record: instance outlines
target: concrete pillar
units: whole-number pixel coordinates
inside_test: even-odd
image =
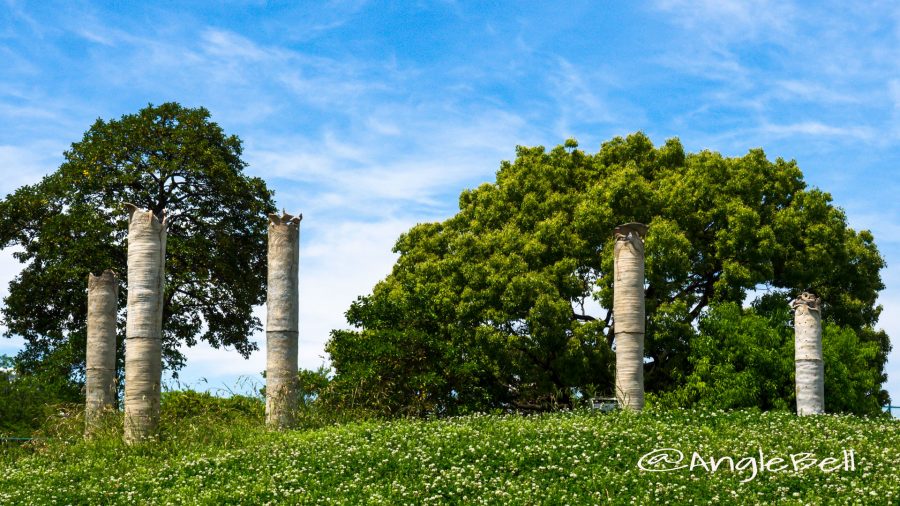
[[[150,210],[144,210],[130,204],[124,204],[129,211],[127,299],[127,317],[125,355],[124,439],[128,444],[156,438],[158,429],[161,391],[161,350],[165,254],[166,238],[165,220],[160,221]]]
[[[821,300],[812,293],[804,292],[791,304],[795,314],[794,322],[795,336],[795,374],[797,415],[805,415],[820,414],[824,413],[824,368],[822,342],[821,307]]]
[[[115,373],[116,351],[118,286],[118,279],[113,271],[107,270],[99,276],[88,274],[88,296],[85,382],[86,390],[85,419],[85,435],[89,437],[104,411],[116,409],[116,394]]]
[[[616,347],[616,368],[615,385],[616,397],[621,408],[639,411],[644,407],[644,385],[643,374],[644,360],[645,308],[644,279],[644,244],[643,239],[647,231],[647,226],[639,223],[628,223],[615,228],[613,300],[614,332]]]
[[[266,336],[267,343],[266,392],[266,425],[272,429],[283,429],[293,425],[298,401],[297,397],[299,302],[299,225],[303,215],[295,217],[285,213],[281,215],[270,214],[268,231],[267,314]]]

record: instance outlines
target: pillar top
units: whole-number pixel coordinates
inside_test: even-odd
[[[107,269],[99,275],[95,275],[90,271],[88,280],[89,284],[89,287],[97,283],[110,282],[116,282],[117,278],[116,274],[113,270]]]
[[[807,306],[809,310],[820,312],[821,310],[821,298],[810,292],[802,292],[798,297],[791,302],[791,306],[795,311],[798,307]]]
[[[615,237],[621,237],[626,238],[632,234],[636,234],[641,238],[645,238],[648,228],[648,226],[644,224],[636,222],[632,222],[624,224],[615,227],[614,232]]]
[[[167,222],[166,212],[164,208],[158,217],[152,210],[142,208],[134,204],[127,202],[123,202],[123,206],[126,210],[129,216],[129,221],[134,220],[135,213],[140,213],[140,215],[148,216],[148,220],[151,226],[156,225],[165,226]]]
[[[268,214],[269,220],[270,225],[293,225],[298,226],[302,219],[303,218],[302,213],[295,216],[287,213],[283,210],[281,215],[276,213],[272,213]]]

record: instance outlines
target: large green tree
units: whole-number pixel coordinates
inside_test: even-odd
[[[267,213],[275,211],[271,193],[261,179],[245,175],[240,138],[225,134],[204,108],[186,108],[176,103],[165,103],[108,121],[98,119],[79,142],[73,143],[59,169],[38,183],[20,188],[0,203],[0,247],[19,246],[14,256],[25,266],[11,283],[1,312],[7,335],[24,336],[27,348],[16,357],[22,371],[41,371],[64,382],[78,377],[84,362],[86,314],[86,284],[88,273],[112,269],[124,277],[126,270],[127,201],[168,219],[163,350],[166,365],[176,371],[184,362],[179,345],[195,345],[200,338],[215,347],[231,346],[245,357],[256,347],[247,337],[262,327],[251,309],[264,301]],[[119,349],[123,338],[127,279],[120,293]]]
[[[854,367],[867,367],[879,378],[873,395],[883,400],[887,395],[880,390],[889,342],[884,332],[874,330],[881,308],[875,304],[884,262],[869,231],[854,232],[828,193],[807,186],[795,161],[768,160],[761,149],[733,159],[708,151],[687,155],[676,138],[656,148],[646,136],[639,133],[604,143],[597,154],[584,153],[573,139],[553,149],[518,147],[515,161],[502,163],[494,182],[461,193],[458,214],[443,222],[419,224],[400,237],[394,249],[400,255],[390,275],[352,305],[346,316],[356,330],[336,330],[327,346],[337,375],[334,385],[349,400],[383,412],[451,412],[494,407],[543,408],[597,393],[611,395],[614,375],[612,313],[613,228],[634,221],[650,225],[646,241],[646,387],[649,392],[669,391],[684,385],[695,364],[689,360],[692,341],[702,330],[697,321],[715,304],[740,303],[761,288],[786,300],[807,289],[823,297],[825,321],[854,333],[862,343],[873,343]]]

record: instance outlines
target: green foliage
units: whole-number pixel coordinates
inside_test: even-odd
[[[45,374],[22,374],[22,370],[16,370],[14,359],[4,355],[0,359],[0,436],[9,437],[27,437],[39,428],[55,405],[67,402],[75,402],[81,398],[80,392],[67,383],[56,378],[47,378]]]
[[[793,396],[793,329],[785,323],[785,318],[768,318],[757,314],[752,310],[744,311],[738,304],[726,303],[713,306],[709,313],[700,318],[700,333],[691,339],[688,360],[692,368],[683,385],[673,391],[659,393],[659,404],[666,406],[699,406],[728,409],[746,407],[787,410]],[[788,306],[784,304],[784,311],[778,315],[789,319]]]
[[[259,398],[237,395],[226,397],[214,396],[208,392],[199,392],[191,390],[180,390],[163,392],[161,402],[161,418],[169,421],[173,425],[185,420],[193,418],[210,418],[226,423],[239,418],[260,422],[264,420],[265,403]]]
[[[869,365],[880,354],[879,337],[884,332],[875,332],[870,329],[856,331],[848,327],[838,327],[832,324],[826,323],[823,330],[823,351],[825,367],[825,409],[831,412],[865,413],[872,414],[881,412],[883,405],[887,403],[881,387],[886,377]]]
[[[322,397],[323,393],[327,390],[330,384],[330,368],[323,365],[316,370],[302,369],[298,370],[298,399],[303,406],[310,406]]]
[[[79,142],[73,143],[59,169],[35,185],[23,186],[0,202],[0,247],[20,246],[15,255],[24,268],[11,283],[1,312],[7,336],[18,335],[26,339],[26,348],[16,359],[25,370],[54,370],[54,374],[77,379],[84,366],[86,312],[85,289],[88,273],[112,269],[125,278],[127,215],[122,206],[126,201],[151,210],[159,217],[165,212],[168,223],[163,349],[166,365],[175,371],[184,363],[179,344],[193,345],[201,338],[215,347],[232,346],[245,357],[256,347],[247,337],[262,326],[252,314],[253,306],[263,303],[265,292],[266,214],[273,211],[272,194],[261,179],[245,176],[241,142],[236,136],[226,136],[204,108],[190,109],[170,102],[107,121],[98,119]],[[124,308],[127,295],[127,280],[123,280],[126,290],[120,290],[119,350],[124,336]]]
[[[709,313],[700,318],[699,334],[691,339],[688,361],[692,367],[683,384],[673,390],[656,395],[658,405],[730,409],[752,407],[763,409],[795,410],[794,373],[794,334],[789,306],[782,297],[764,296],[754,308],[744,309],[733,303],[713,305]],[[850,412],[860,414],[877,414],[881,412],[881,377],[867,365],[878,349],[877,341],[861,339],[853,329],[836,325],[826,321],[823,325],[823,352],[825,367],[825,407],[827,412]]]
[[[483,409],[543,409],[572,404],[594,392],[611,396],[614,370],[612,308],[612,230],[619,224],[636,221],[650,225],[646,243],[647,365],[645,376],[647,391],[666,392],[682,386],[695,367],[688,359],[699,319],[711,304],[742,303],[749,292],[762,286],[786,300],[807,289],[823,297],[826,321],[853,331],[867,351],[852,361],[854,374],[868,368],[878,379],[874,396],[885,402],[887,396],[880,388],[890,345],[886,335],[872,331],[881,309],[876,303],[884,262],[869,231],[857,232],[847,226],[846,217],[825,192],[808,188],[795,162],[769,161],[761,150],[751,150],[744,157],[727,158],[710,151],[687,155],[676,138],[657,148],[641,133],[605,142],[597,154],[584,153],[572,139],[553,149],[518,147],[515,161],[502,163],[494,182],[460,194],[458,214],[443,222],[418,224],[399,238],[394,249],[400,255],[390,275],[351,305],[346,318],[355,330],[334,330],[327,346],[335,371],[334,388],[351,402],[384,414],[450,414]],[[784,386],[768,386],[754,395],[767,398],[764,405],[781,406],[790,401]]]
[[[301,368],[297,374],[297,397],[298,401],[294,415],[295,422],[294,428],[310,429],[319,428],[356,421],[376,418],[381,414],[367,406],[363,406],[353,402],[352,397],[335,389],[336,385],[331,378],[331,368],[323,365],[314,370]],[[259,391],[260,399],[264,399],[266,395],[266,389],[264,385]]]
[[[788,412],[673,410],[633,413],[562,412],[532,416],[481,415],[428,421],[418,420],[373,421],[311,431],[268,432],[263,426],[205,418],[187,418],[174,427],[162,427],[168,436],[159,442],[129,447],[112,433],[84,442],[74,416],[72,438],[59,437],[0,452],[0,502],[6,504],[76,504],[101,502],[105,504],[536,504],[704,504],[717,502],[743,504],[895,504],[900,496],[895,457],[900,451],[900,424],[895,419],[829,415],[799,418]],[[842,450],[855,450],[856,468],[826,473],[815,467],[796,472],[761,471],[751,480],[751,469],[731,471],[725,463],[715,472],[683,469],[666,473],[641,471],[637,465],[642,455],[663,447],[683,452],[686,465],[695,450],[703,457],[757,457],[762,450],[767,460],[810,451],[818,461],[826,457],[842,458]]]

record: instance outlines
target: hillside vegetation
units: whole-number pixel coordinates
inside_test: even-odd
[[[5,444],[0,455],[0,504],[525,504],[770,503],[896,504],[900,499],[900,420],[830,415],[800,418],[788,412],[678,410],[635,414],[623,412],[575,411],[536,415],[478,415],[436,420],[366,421],[279,433],[265,431],[258,405],[248,398],[223,403],[204,403],[199,393],[165,402],[162,441],[128,448],[121,441],[121,420],[112,415],[107,430],[91,441],[82,442],[80,414],[57,418],[43,428],[43,438],[23,445]],[[639,466],[642,456],[667,447],[684,453],[683,465],[689,465],[694,451],[706,464],[665,472],[644,471]],[[815,466],[796,472],[791,468],[779,471],[781,457],[788,465],[793,454],[802,466],[830,457],[825,472]],[[659,451],[641,461],[646,468],[675,465],[659,461]],[[714,473],[710,468],[709,458],[733,457],[734,471],[724,459]],[[768,468],[758,466],[760,450]],[[843,460],[853,450],[852,466]],[[198,404],[215,408],[198,410]]]

